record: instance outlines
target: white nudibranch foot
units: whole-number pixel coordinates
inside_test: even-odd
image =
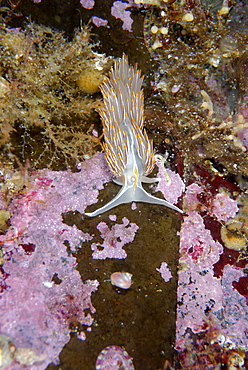
[[[140,71],[136,67],[129,67],[127,57],[123,54],[123,58],[115,63],[109,77],[103,83],[100,88],[103,95],[103,104],[99,111],[103,123],[104,143],[103,145],[107,162],[111,170],[116,177],[115,182],[122,187],[118,193],[110,202],[93,212],[84,214],[90,217],[96,216],[124,203],[137,202],[144,202],[153,204],[164,205],[180,213],[184,213],[181,209],[163,199],[158,198],[146,192],[142,186],[142,182],[149,183],[159,182],[159,178],[149,178],[147,177],[153,170],[155,162],[152,140],[149,140],[146,132],[143,127],[144,121],[144,103],[143,92],[141,88],[143,78]]]
[[[116,196],[109,202],[105,205],[93,212],[89,213],[85,213],[83,214],[90,217],[94,217],[107,211],[121,204],[133,202],[143,202],[161,205],[168,207],[180,213],[184,213],[181,209],[163,199],[158,198],[146,192],[143,188],[141,184],[134,189],[132,187],[126,188],[128,187],[123,186]]]

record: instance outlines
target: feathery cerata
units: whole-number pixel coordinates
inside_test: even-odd
[[[114,182],[122,187],[116,196],[108,203],[102,207],[91,213],[85,213],[86,216],[94,217],[123,203],[136,202],[143,202],[164,205],[177,211],[183,213],[181,209],[163,199],[152,196],[143,189],[142,182],[149,183],[159,182],[159,178],[150,178],[146,176],[152,172],[155,163],[153,147],[152,141],[148,139],[147,133],[143,127],[144,121],[144,100],[142,86],[143,78],[140,71],[135,67],[129,66],[127,58],[124,54],[122,59],[115,63],[108,78],[103,83],[100,88],[103,95],[103,105],[99,111],[103,125],[104,141],[103,145],[108,165],[115,176]]]

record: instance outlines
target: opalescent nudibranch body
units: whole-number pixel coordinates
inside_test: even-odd
[[[123,203],[136,202],[144,202],[163,205],[182,213],[181,209],[163,199],[158,198],[146,192],[142,186],[142,182],[149,183],[157,182],[159,178],[152,178],[146,177],[152,172],[155,163],[153,147],[152,141],[148,139],[147,134],[143,127],[144,123],[144,104],[143,91],[141,87],[143,80],[141,73],[136,66],[132,67],[128,65],[127,57],[124,55],[120,61],[116,61],[109,77],[105,80],[101,86],[101,91],[103,95],[103,105],[99,111],[103,123],[104,143],[103,145],[108,165],[115,176],[114,182],[122,186],[119,192],[110,202],[93,212],[84,214],[91,217],[96,216],[113,208]]]

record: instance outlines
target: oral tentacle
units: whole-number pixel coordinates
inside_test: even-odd
[[[123,186],[116,196],[109,202],[105,205],[93,212],[89,213],[85,213],[85,215],[90,217],[94,217],[105,212],[110,210],[122,204],[133,202],[141,202],[148,203],[165,206],[183,214],[183,211],[179,208],[163,199],[158,198],[150,194],[145,191],[140,183],[135,189],[132,187],[125,187]]]

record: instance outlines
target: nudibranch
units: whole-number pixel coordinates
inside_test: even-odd
[[[143,127],[144,123],[144,102],[143,91],[141,87],[143,80],[140,70],[135,67],[129,66],[127,58],[124,54],[121,60],[116,61],[111,71],[109,76],[100,87],[103,97],[103,104],[99,111],[103,126],[104,142],[103,146],[107,162],[115,177],[113,181],[122,187],[116,196],[110,202],[93,212],[84,214],[88,216],[93,217],[105,212],[123,203],[136,202],[144,202],[166,206],[179,212],[184,213],[181,209],[163,199],[158,198],[146,192],[142,186],[142,182],[147,183],[153,183],[160,180],[157,178],[151,178],[147,177],[153,170],[155,163],[155,159],[152,140],[149,140],[146,132]]]

